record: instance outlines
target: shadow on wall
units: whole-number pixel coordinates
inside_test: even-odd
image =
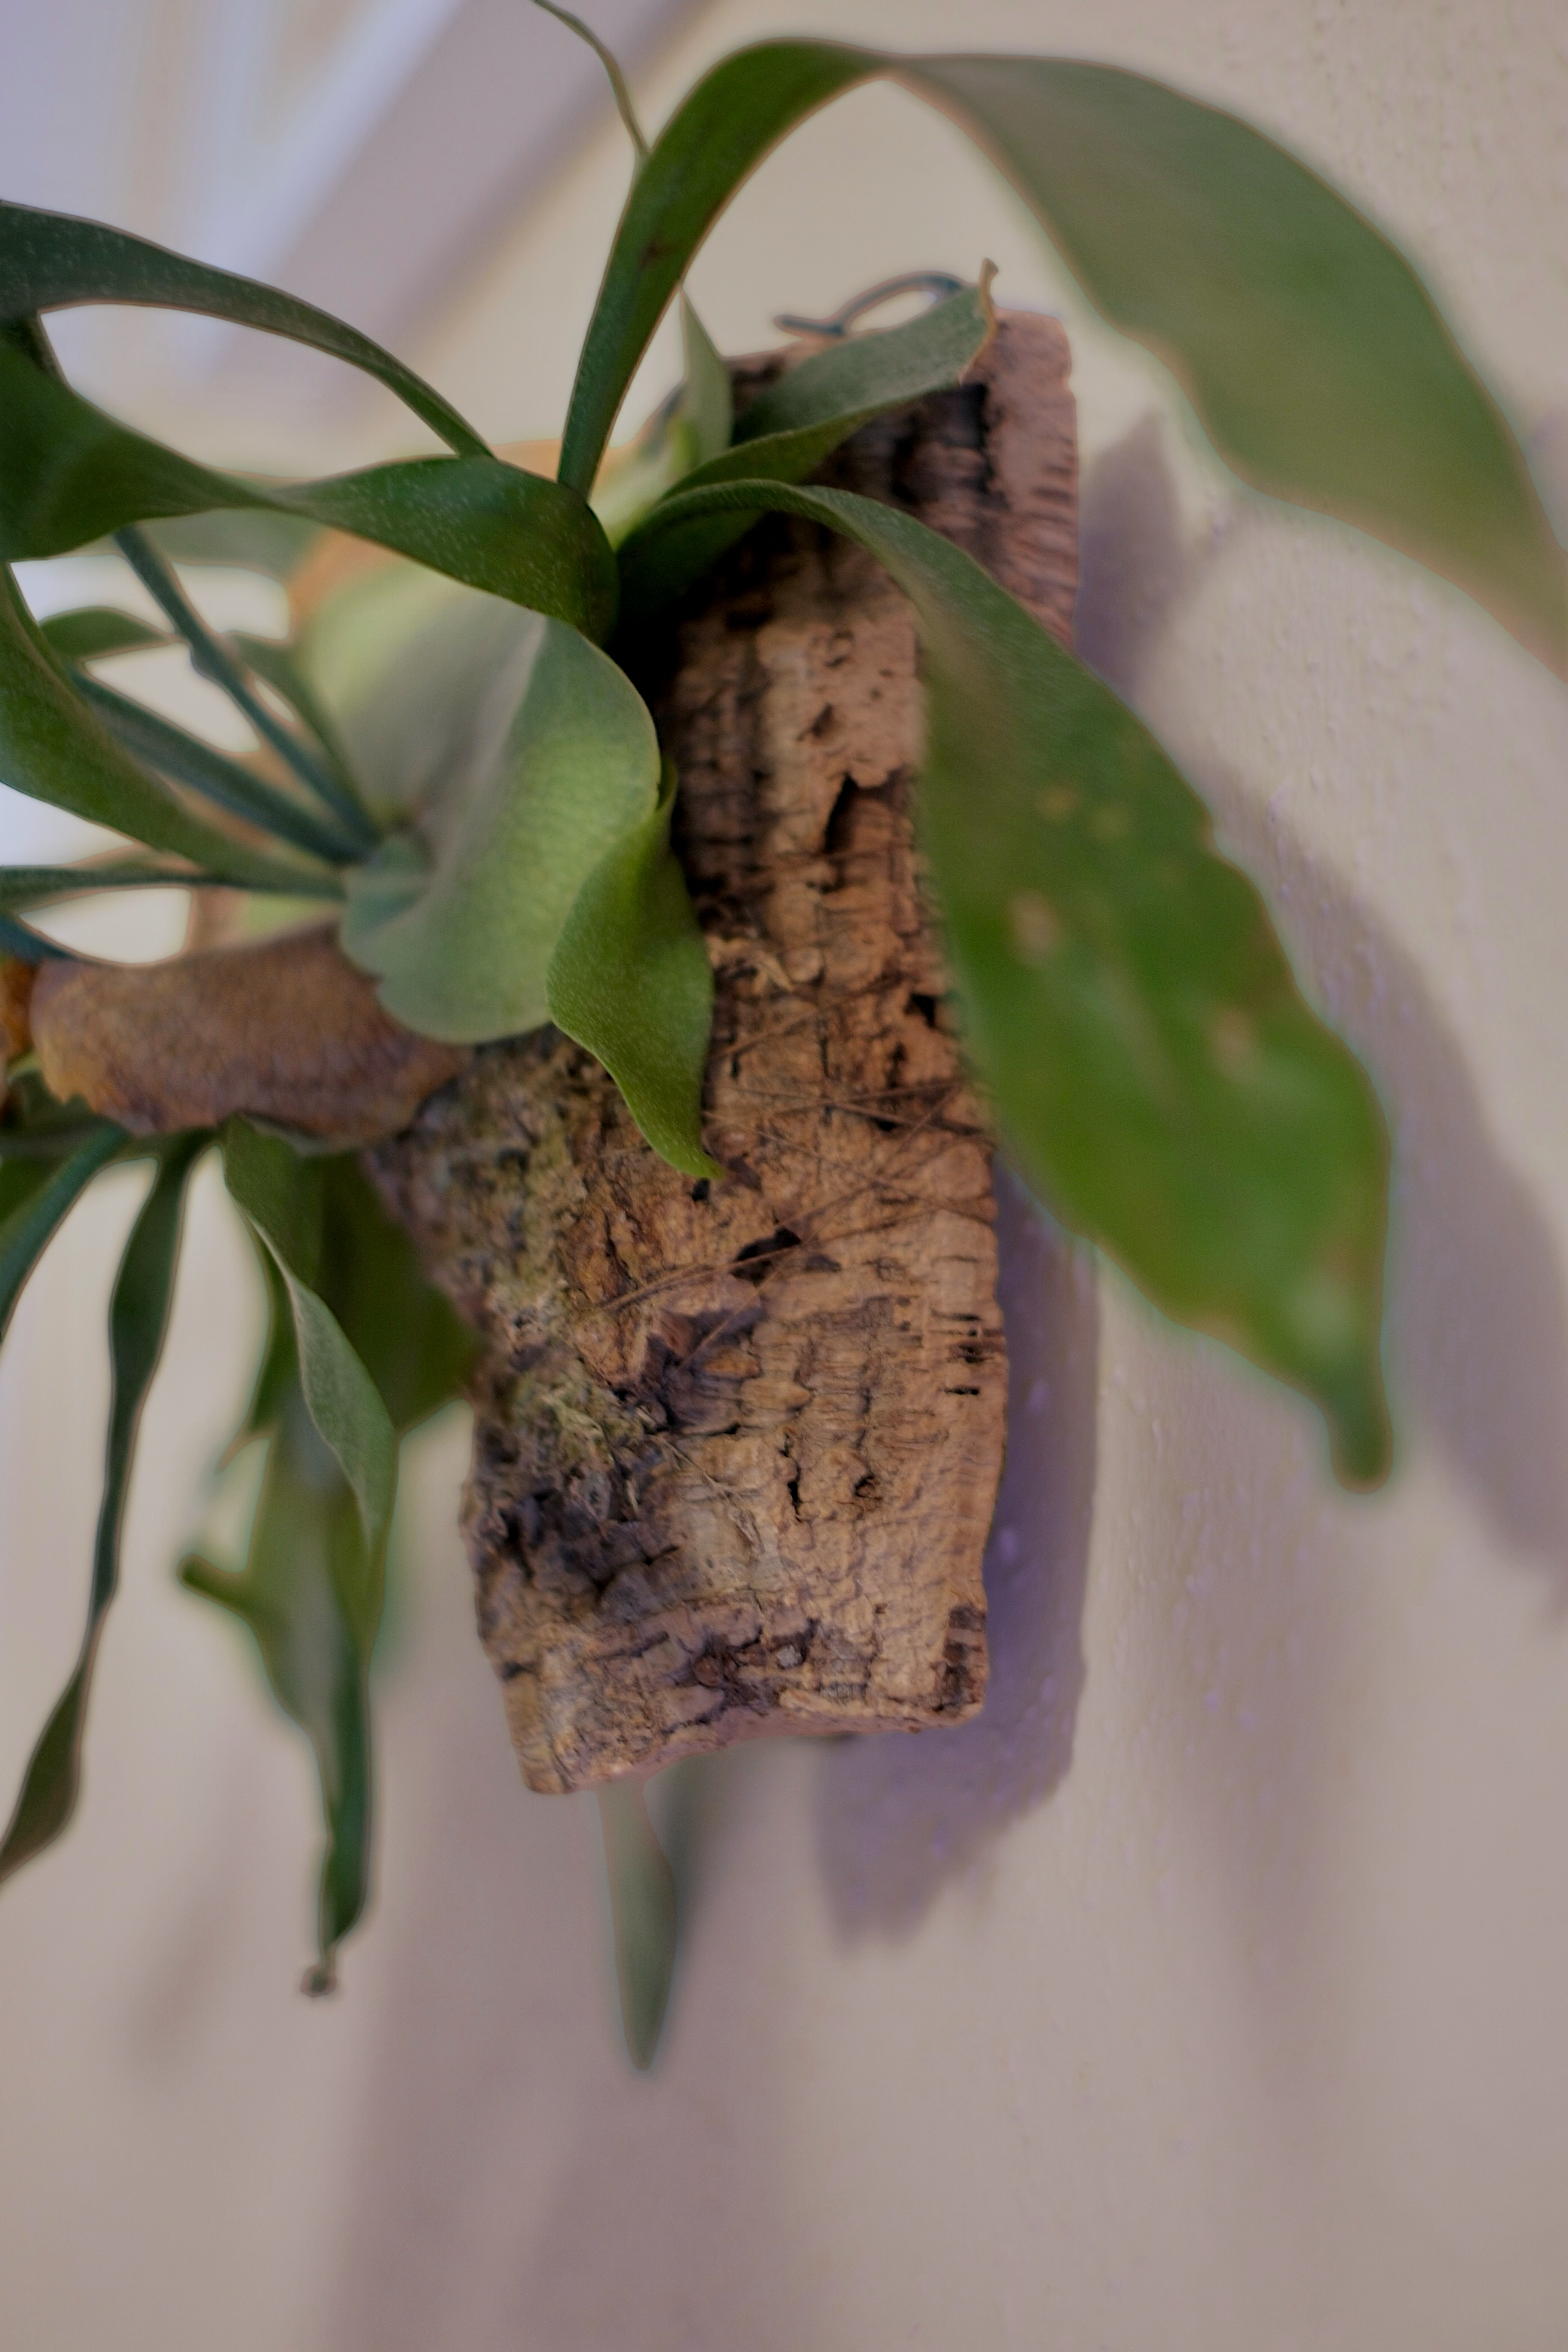
[[[919,1924],[944,1883],[965,1869],[1009,1822],[1044,1801],[1068,1772],[1084,1670],[1081,1632],[1095,1474],[1098,1329],[1091,1261],[1045,1222],[1016,1179],[998,1175],[1000,1277],[1010,1356],[1007,1459],[985,1563],[991,1669],[987,1701],[980,1717],[956,1729],[836,1742],[821,1759],[816,1788],[818,1844],[832,1912],[842,1933],[905,1932]]]
[[[1259,801],[1258,787],[1211,761],[1194,777],[1222,826],[1225,848],[1257,878],[1298,939],[1311,938],[1316,992],[1374,1072],[1394,1138],[1394,1213],[1390,1270],[1390,1354],[1396,1420],[1431,1437],[1500,1542],[1549,1577],[1559,1606],[1568,1601],[1568,1305],[1552,1233],[1525,1185],[1497,1151],[1459,1045],[1414,962],[1335,872],[1311,856]],[[1163,622],[1224,554],[1224,540],[1186,542],[1158,422],[1147,418],[1104,455],[1085,486],[1079,643],[1085,658],[1136,709]]]
[[[1395,1413],[1406,1437],[1429,1437],[1503,1546],[1548,1578],[1556,1603],[1568,1606],[1568,1305],[1551,1232],[1526,1188],[1495,1147],[1460,1048],[1415,964],[1355,895],[1259,804],[1257,787],[1212,761],[1195,777],[1224,830],[1226,846],[1264,886],[1287,923],[1313,940],[1316,989],[1376,1074],[1396,1140],[1390,1327]],[[1012,1364],[1009,1458],[986,1563],[992,1686],[982,1717],[956,1731],[844,1742],[823,1758],[817,1785],[818,1843],[831,1906],[842,1933],[907,1932],[1006,1824],[1047,1800],[1067,1773],[1084,1674],[1081,1631],[1095,1465],[1096,1320],[1088,1262],[1034,1216],[1016,1184],[1004,1186],[1000,1235]],[[1135,708],[1166,623],[1225,555],[1224,536],[1187,537],[1157,417],[1146,417],[1100,458],[1083,486],[1078,642],[1082,656]]]

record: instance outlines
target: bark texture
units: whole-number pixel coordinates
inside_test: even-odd
[[[752,532],[685,623],[658,694],[661,735],[680,772],[679,845],[717,974],[716,1031],[708,1079],[706,1140],[728,1176],[693,1186],[647,1149],[599,1066],[552,1031],[486,1051],[374,1160],[386,1196],[486,1344],[465,1517],[484,1645],[504,1685],[514,1745],[531,1786],[563,1790],[763,1733],[913,1728],[963,1720],[981,1706],[986,1670],[981,1560],[1002,1460],[1006,1369],[995,1282],[990,1150],[943,1007],[943,975],[919,893],[909,804],[921,723],[914,635],[905,604],[868,557],[835,538],[781,520]],[[963,388],[862,431],[830,469],[839,485],[904,504],[970,551],[1066,640],[1076,575],[1076,457],[1066,341],[1054,321],[1011,316]],[[784,362],[741,370],[742,400]]]

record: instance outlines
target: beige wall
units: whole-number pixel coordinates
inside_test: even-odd
[[[1377,1073],[1399,1137],[1390,1365],[1403,1441],[1398,1481],[1370,1504],[1332,1491],[1312,1416],[1093,1276],[1006,1204],[1016,1441],[992,1554],[995,1695],[979,1725],[921,1741],[754,1749],[697,1778],[698,1897],[667,2051],[649,2081],[626,2073],[609,2008],[592,1810],[518,1789],[449,1530],[461,1432],[433,1435],[415,1501],[406,1612],[384,1682],[380,1909],[332,2005],[298,2001],[312,1834],[304,1763],[260,1709],[237,1644],[169,1586],[194,1476],[236,1412],[253,1286],[205,1199],[136,1497],[125,1599],[108,1645],[80,1829],[0,1904],[0,2232],[8,2344],[157,2352],[879,2352],[928,2344],[1037,2352],[1548,2352],[1568,2340],[1568,1114],[1561,1034],[1568,698],[1461,600],[1368,544],[1227,488],[1152,368],[1112,347],[1055,275],[1029,226],[942,123],[876,92],[837,108],[764,168],[698,267],[699,301],[730,348],[766,341],[771,311],[826,305],[892,268],[999,261],[1001,299],[1061,306],[1076,342],[1086,453],[1084,643],[1210,794],[1228,842],[1268,886],[1304,971]],[[647,96],[655,118],[693,64],[781,22],[913,45],[1076,48],[1173,77],[1275,127],[1415,249],[1546,465],[1568,468],[1568,41],[1553,0],[1104,0],[1090,13],[1055,0],[802,0],[790,15],[721,0]],[[72,1640],[90,1524],[108,1213],[80,1261],[47,1269],[0,1380],[5,1559],[0,1765],[14,1770]],[[416,359],[498,435],[554,429],[571,372],[550,318],[584,318],[625,166],[606,136],[516,235]]]

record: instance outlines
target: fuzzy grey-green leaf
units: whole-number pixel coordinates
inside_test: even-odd
[[[447,1043],[477,1043],[529,1030],[549,1017],[546,975],[557,939],[583,884],[608,850],[649,816],[657,801],[660,763],[652,719],[624,672],[574,630],[537,614],[498,623],[496,614],[451,605],[437,614],[403,677],[387,678],[394,706],[420,680],[419,728],[429,746],[432,787],[414,831],[393,836],[381,854],[352,874],[342,941],[350,958],[381,979],[381,1002],[407,1026]],[[377,770],[362,756],[356,763],[374,794]],[[386,730],[390,708],[384,700],[374,724]],[[406,737],[394,756],[407,757]]]
[[[610,1072],[646,1139],[671,1165],[694,1177],[718,1177],[724,1172],[701,1146],[701,1101],[713,1003],[712,970],[681,871],[668,843],[676,779],[670,771],[657,805],[642,823],[610,848],[584,882],[555,945],[548,972],[548,1009],[557,1025],[593,1053]]]

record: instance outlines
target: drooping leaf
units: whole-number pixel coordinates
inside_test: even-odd
[[[58,1105],[47,1094],[35,1070],[10,1080],[0,1106],[0,1230],[10,1217],[79,1147],[99,1134],[101,1123],[79,1106]]]
[[[301,870],[247,848],[194,816],[121,748],[73,686],[33,623],[8,569],[0,568],[0,782],[180,857],[237,887],[296,890]]]
[[[257,1253],[267,1291],[268,1313],[268,1334],[258,1368],[251,1401],[244,1419],[223,1457],[224,1467],[253,1439],[274,1433],[298,1385],[298,1360],[289,1294],[273,1254],[262,1244],[257,1244]]]
[[[166,1337],[187,1181],[206,1138],[179,1137],[162,1151],[151,1192],[131,1233],[110,1301],[110,1329],[112,1384],[103,1493],[96,1534],[86,1628],[76,1664],[33,1751],[0,1853],[0,1884],[58,1837],[72,1819],[79,1791],[82,1742],[89,1696],[103,1622],[118,1584],[120,1548],[134,1447],[141,1416]]]
[[[337,1463],[359,1510],[366,1559],[374,1570],[374,1590],[363,1592],[354,1622],[358,1630],[378,1614],[381,1559],[396,1489],[396,1438],[384,1404],[367,1370],[318,1290],[321,1251],[321,1181],[318,1165],[298,1155],[287,1143],[235,1118],[221,1131],[225,1181],[232,1196],[271,1254],[287,1289],[294,1328],[300,1390],[311,1421]]]
[[[287,793],[245,766],[142,704],[92,677],[81,677],[79,691],[116,742],[143,763],[218,807],[311,856],[339,866],[363,854],[363,846],[334,819]]]
[[[288,338],[344,361],[382,383],[458,453],[484,453],[486,445],[442,397],[392,355],[347,324],[275,289],[203,265],[102,224],[13,204],[0,205],[0,318],[25,324],[34,313],[88,304],[135,305],[192,311]]]
[[[412,1429],[459,1394],[479,1342],[421,1269],[412,1242],[386,1211],[353,1155],[341,1155],[321,1161],[322,1231],[320,1278],[321,1293],[374,1381],[398,1435]]]
[[[662,404],[628,448],[613,453],[595,484],[592,502],[613,547],[619,543],[656,500],[707,460],[727,448],[734,415],[729,371],[685,294],[680,297],[685,362],[682,382],[671,397]]]
[[[54,1160],[15,1157],[8,1154],[0,1157],[0,1228],[44,1184],[56,1163]]]
[[[734,445],[693,470],[679,486],[683,490],[733,478],[803,481],[852,433],[875,415],[957,384],[984,349],[994,329],[988,268],[980,283],[937,303],[921,316],[892,329],[843,338],[787,372],[743,413],[735,429]],[[693,585],[734,540],[745,532],[752,517],[710,516],[658,536],[657,601],[665,602]],[[633,545],[622,557],[623,616],[634,624],[647,605]]]
[[[776,507],[841,530],[873,552],[912,603],[924,647],[928,737],[919,802],[921,832],[973,1062],[1023,1171],[1066,1223],[1104,1246],[1169,1315],[1217,1336],[1319,1401],[1329,1419],[1340,1475],[1370,1484],[1386,1472],[1389,1443],[1378,1356],[1388,1152],[1381,1114],[1365,1073],[1300,997],[1258,891],[1213,849],[1207,813],[1142,724],[961,551],[899,511],[847,493],[755,484],[696,490],[670,505]]]
[[[658,803],[645,820],[607,851],[583,884],[563,927],[547,971],[549,1016],[608,1068],[647,1140],[671,1164],[696,1178],[724,1173],[701,1147],[701,1100],[713,1003],[712,972],[681,869],[668,845],[676,775],[668,770]]]
[[[351,959],[381,979],[381,1002],[406,1025],[438,1040],[476,1043],[528,1030],[549,1017],[545,972],[576,893],[607,850],[647,818],[657,802],[660,764],[652,719],[624,672],[573,629],[536,614],[510,634],[483,614],[438,614],[420,672],[434,683],[443,653],[451,658],[441,704],[426,699],[419,716],[440,785],[416,833],[400,834],[351,876],[342,942]],[[414,668],[390,686],[399,704],[414,680]],[[377,769],[362,758],[359,770],[374,790]],[[384,729],[392,713],[384,701],[376,722]],[[437,753],[443,715],[449,737]]]
[[[577,494],[486,453],[403,461],[302,485],[268,486],[204,467],[107,416],[58,380],[0,344],[0,559],[12,562],[60,555],[132,523],[228,507],[267,507],[357,535],[478,588],[566,620],[597,638],[613,621],[616,583],[612,552],[591,508]]]
[[[629,2057],[638,2071],[647,2071],[656,2053],[674,1973],[678,1937],[678,1900],[674,1874],[650,1822],[642,1784],[624,1779],[604,1784],[596,1790],[606,1863],[623,2023]]]
[[[24,1286],[51,1238],[81,1192],[127,1140],[121,1129],[103,1120],[0,1223],[0,1339],[4,1338]]]
[[[165,646],[172,642],[166,634],[113,608],[98,606],[79,608],[50,615],[39,624],[41,634],[55,654],[65,663],[79,664],[135,650]]]
[[[368,1889],[371,1844],[371,1757],[368,1661],[381,1607],[382,1566],[379,1548],[368,1545],[359,1508],[331,1449],[322,1443],[296,1380],[280,1395],[244,1570],[230,1574],[200,1557],[187,1557],[179,1572],[186,1587],[233,1612],[253,1633],[278,1704],[310,1739],[318,1768],[326,1834],[318,1899],[319,1961],[304,1979],[306,1990],[321,1994],[333,1987],[336,1947],[361,1916]]]
[[[1554,669],[1568,662],[1568,570],[1507,421],[1465,358],[1426,289],[1397,248],[1322,179],[1247,123],[1142,78],[1101,67],[1019,58],[962,58],[912,62],[902,78],[973,132],[1032,207],[1099,310],[1171,366],[1222,457],[1258,490],[1339,517],[1400,549],[1467,592]]]
[[[327,1833],[319,1906],[320,1962],[306,1989],[323,1992],[331,1985],[335,1946],[359,1917],[368,1882],[371,1830],[368,1669],[383,1604],[382,1556],[368,1548],[353,1493],[312,1423],[300,1388],[294,1307],[276,1254],[261,1249],[270,1305],[269,1331],[251,1404],[230,1454],[259,1436],[271,1441],[245,1571],[237,1578],[194,1558],[180,1571],[186,1585],[238,1614],[257,1638],[272,1688],[284,1710],[308,1733],[316,1752]],[[471,1360],[476,1341],[419,1272],[410,1243],[386,1214],[352,1154],[315,1160],[302,1183],[268,1167],[256,1171],[256,1192],[300,1264],[311,1268],[326,1302],[364,1364],[396,1429],[411,1428],[453,1396]]]
[[[695,85],[658,139],[629,196],[585,341],[563,446],[561,479],[583,487],[591,480],[634,368],[700,239],[737,186],[779,138],[832,97],[873,75],[890,77],[946,111],[974,136],[1026,199],[1097,309],[1173,368],[1220,455],[1258,488],[1346,520],[1398,547],[1464,589],[1557,670],[1568,661],[1568,572],[1512,435],[1409,264],[1380,233],[1310,169],[1237,118],[1134,74],[1076,61],[1011,56],[906,58],[818,43],[781,40],[731,54]]]
[[[49,1093],[38,1070],[31,1067],[11,1077],[0,1112],[0,1165],[17,1158],[41,1159],[53,1162],[65,1159],[99,1133],[104,1122],[79,1100],[61,1103]]]

